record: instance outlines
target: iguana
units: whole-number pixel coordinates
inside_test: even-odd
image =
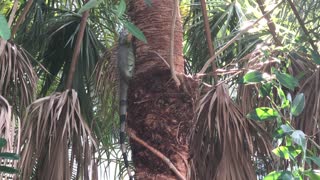
[[[133,176],[131,173],[131,169],[130,169],[126,151],[125,139],[126,135],[126,128],[127,106],[127,94],[129,81],[132,77],[133,75],[134,63],[134,55],[131,41],[132,37],[132,35],[128,33],[126,29],[125,29],[120,32],[118,48],[117,54],[118,62],[118,67],[120,78],[120,88],[119,92],[120,96],[120,111],[119,109],[120,117],[120,146],[125,165],[126,170],[127,169],[129,177],[130,180],[133,180]]]

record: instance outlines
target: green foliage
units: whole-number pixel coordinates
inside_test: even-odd
[[[139,29],[133,24],[130,22],[126,21],[125,20],[124,25],[128,30],[133,35],[138,39],[144,42],[145,43],[147,43],[146,37],[144,36],[143,32]]]
[[[86,4],[82,6],[78,12],[80,14],[81,14],[86,11],[91,10],[89,9],[94,8],[98,6],[102,1],[100,0],[89,0]]]
[[[20,156],[14,153],[0,152],[0,158],[10,160],[19,160]],[[0,166],[0,173],[3,172],[1,173],[15,174],[19,173],[19,170],[16,169],[12,167],[6,166]],[[4,147],[6,144],[7,143],[5,139],[4,138],[0,138],[0,149]]]
[[[248,83],[246,84],[255,83],[262,82],[264,80],[263,75],[261,72],[257,71],[251,71],[253,72],[249,72],[244,75],[240,80],[240,83]]]
[[[9,39],[11,35],[10,28],[9,29],[8,24],[5,17],[3,16],[5,15],[0,14],[0,37],[1,37],[6,40],[8,40]]]
[[[257,83],[261,85],[260,91],[261,97],[269,97],[271,107],[259,107],[255,109],[247,115],[247,118],[258,121],[277,120],[277,127],[273,134],[274,139],[281,143],[271,151],[277,156],[290,162],[291,167],[284,171],[274,171],[265,176],[263,180],[280,179],[303,179],[304,176],[308,176],[312,179],[316,179],[318,175],[312,171],[312,169],[305,170],[304,162],[311,161],[319,167],[320,161],[318,157],[312,156],[307,156],[307,153],[313,151],[308,150],[307,147],[308,138],[302,130],[295,130],[291,124],[292,118],[300,115],[304,109],[305,105],[305,97],[303,93],[296,94],[292,102],[290,93],[289,92],[286,98],[285,91],[277,84],[279,83],[284,87],[294,90],[299,84],[297,80],[292,76],[288,74],[279,72],[279,71],[273,68],[272,71],[275,75],[277,81],[270,79],[263,79],[262,74],[256,71],[248,73],[242,77],[242,82],[246,84]],[[274,99],[272,92],[272,89],[276,89],[279,100]],[[288,112],[290,116],[284,116],[283,112]]]
[[[263,121],[270,120],[277,118],[279,115],[277,111],[271,108],[267,107],[261,107],[257,108],[253,111],[248,114],[247,117],[247,118],[259,121]]]
[[[297,116],[303,111],[305,104],[305,98],[303,93],[299,93],[301,94],[296,95],[295,99],[293,101],[290,111],[292,115]]]
[[[298,80],[291,76],[291,75],[284,73],[282,73],[275,69],[273,69],[277,79],[280,83],[282,85],[285,87],[291,89],[289,90],[294,90],[294,88],[298,86]]]
[[[295,179],[293,175],[290,171],[274,171],[270,173],[265,177],[264,176],[264,180],[293,180]]]
[[[312,58],[312,59],[316,64],[320,65],[320,55],[314,51],[311,52]]]

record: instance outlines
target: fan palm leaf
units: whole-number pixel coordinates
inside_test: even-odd
[[[269,137],[258,124],[245,118],[238,106],[234,104],[229,96],[228,91],[223,83],[207,92],[200,100],[196,110],[197,114],[195,120],[195,130],[191,137],[191,143],[190,147],[192,156],[191,163],[191,179],[217,179],[221,180],[240,179],[256,179],[255,169],[251,160],[254,154],[269,155],[270,146]],[[255,145],[259,143],[259,147]]]
[[[20,167],[24,178],[26,179],[32,177],[40,179],[70,179],[73,172],[77,172],[77,180],[81,177],[85,179],[89,179],[89,170],[94,160],[92,159],[93,147],[97,145],[91,133],[91,130],[82,117],[77,93],[73,90],[67,90],[61,93],[55,93],[49,96],[36,100],[28,107],[27,114],[23,121],[22,147],[23,147],[21,158]]]
[[[38,79],[30,60],[30,57],[26,51],[21,47],[17,45],[12,42],[8,41],[5,46],[4,52],[0,55],[0,94],[8,99],[15,108],[16,113],[22,113],[23,111],[34,99]],[[2,44],[3,39],[0,39]]]

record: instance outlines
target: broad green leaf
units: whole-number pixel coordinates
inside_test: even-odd
[[[320,56],[317,52],[313,51],[312,51],[311,55],[312,53],[312,58],[315,63],[319,65],[320,65]]]
[[[318,157],[312,156],[314,157],[307,157],[307,159],[311,159],[313,163],[314,162],[319,168],[320,166],[320,158]]]
[[[294,90],[294,88],[298,86],[298,80],[296,79],[292,76],[288,74],[284,73],[280,73],[278,70],[274,69],[274,73],[275,73],[277,79],[280,83],[282,85],[285,87],[289,88],[290,90]]]
[[[279,98],[280,96],[281,102],[281,108],[284,108],[289,107],[290,103],[286,97],[284,92],[283,92],[282,88],[278,87],[277,86],[277,91]]]
[[[7,142],[4,138],[0,138],[0,148],[4,147],[7,143]]]
[[[272,88],[272,84],[270,83],[266,83],[262,84],[262,86],[260,87],[260,91],[259,92],[261,97],[263,97],[270,96],[270,95]]]
[[[98,6],[102,1],[100,0],[90,0],[83,6],[82,6],[78,12],[80,14],[81,14],[86,11],[90,10],[90,9]]]
[[[301,149],[295,148],[291,146],[280,146],[272,150],[273,153],[282,158],[287,159],[293,159],[301,153]]]
[[[284,132],[285,133],[290,133],[294,132],[294,128],[293,130],[289,125],[285,124],[284,124],[280,126],[281,128]]]
[[[274,171],[268,174],[268,175],[264,177],[264,180],[293,180],[294,178],[291,172],[289,171]]]
[[[304,108],[305,104],[305,97],[303,93],[298,94],[294,99],[291,107],[291,111],[290,109],[292,115],[295,116],[296,116],[300,115]]]
[[[320,173],[313,170],[306,170],[308,171],[304,171],[303,174],[311,178],[309,179],[311,180],[319,180],[320,178]]]
[[[250,84],[251,83],[256,83],[260,82],[264,80],[262,73],[257,71],[252,71],[247,73],[240,79],[240,83]]]
[[[11,167],[5,166],[0,166],[0,172],[2,172],[12,174],[20,173],[19,172],[17,169]]]
[[[283,125],[281,125],[278,129],[277,128],[273,134],[273,137],[276,138],[282,138],[287,135],[290,134],[295,130],[293,129],[289,126],[290,125],[285,124]]]
[[[277,118],[279,116],[278,112],[272,109],[273,108],[265,107],[259,107],[261,108],[257,108],[248,114],[247,113],[247,118],[254,120],[260,121],[271,120]]]
[[[127,22],[124,22],[125,27],[127,28],[130,33],[138,39],[146,43],[147,43],[147,41],[142,31],[135,26],[135,25],[131,23],[126,21]]]
[[[10,153],[4,152],[2,153],[0,153],[0,158],[8,159],[15,160],[19,160],[19,155],[14,153]]]
[[[300,130],[295,130],[291,135],[292,138],[295,143],[299,145],[304,149],[302,150],[306,150],[306,135]]]
[[[152,0],[144,0],[144,1],[150,8],[152,5]]]
[[[7,21],[4,15],[0,14],[0,38],[1,36],[4,40],[8,40],[10,38],[11,34],[10,27],[9,29]]]
[[[117,10],[117,16],[120,17],[124,14],[126,9],[126,5],[125,0],[120,0],[120,3]]]

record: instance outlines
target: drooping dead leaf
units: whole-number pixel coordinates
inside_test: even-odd
[[[9,102],[15,106],[17,111],[21,113],[33,100],[35,94],[37,83],[37,76],[27,54],[27,52],[22,48],[9,41],[5,44],[5,48],[3,52],[0,56],[0,95],[1,95],[7,98]],[[0,39],[0,44],[4,40]]]
[[[315,138],[315,142],[319,144],[320,144],[320,127],[319,129],[320,121],[320,69],[319,69],[313,73],[304,83],[298,93],[304,93],[306,103],[304,109],[301,114],[297,117],[295,119],[294,123],[296,128],[303,131],[303,132],[309,136],[312,136],[312,138]]]
[[[99,110],[103,111],[102,113],[104,117],[108,116],[112,119],[114,119],[115,114],[118,108],[118,99],[119,77],[117,69],[117,50],[118,49],[114,48],[109,51],[105,52],[104,56],[99,61],[96,66],[95,75],[96,81],[96,91],[100,98],[104,107]]]
[[[19,146],[17,146],[18,141],[19,143],[20,137],[20,127],[18,126],[19,122],[15,122],[15,118],[13,116],[11,107],[6,99],[0,95],[0,137],[5,139],[7,142],[6,146],[5,146],[1,149],[1,152],[3,152],[18,153]],[[2,165],[4,165],[10,167],[16,168],[17,166],[17,161],[10,160],[6,159],[0,159],[1,166]],[[6,178],[11,179],[11,178],[16,175],[6,174],[2,174],[1,178]]]
[[[92,157],[94,157],[92,149],[96,145],[89,128],[86,123],[81,117],[80,106],[77,94],[74,90],[67,90],[61,93],[55,93],[50,96],[39,99],[35,101],[28,107],[26,115],[23,121],[22,150],[20,164],[22,175],[22,179],[28,179],[33,176],[36,176],[36,179],[54,180],[59,179],[70,179],[74,172],[76,175],[77,179],[89,179],[89,170],[93,161]]]
[[[197,116],[195,120],[195,129],[192,131],[190,148],[191,150],[191,179],[198,180],[206,179],[225,180],[239,180],[256,179],[255,166],[254,168],[252,158],[256,155],[268,155],[270,149],[269,136],[256,123],[246,119],[240,110],[232,101],[224,84],[222,83],[215,88],[207,92],[200,100],[200,102],[197,108]]]

